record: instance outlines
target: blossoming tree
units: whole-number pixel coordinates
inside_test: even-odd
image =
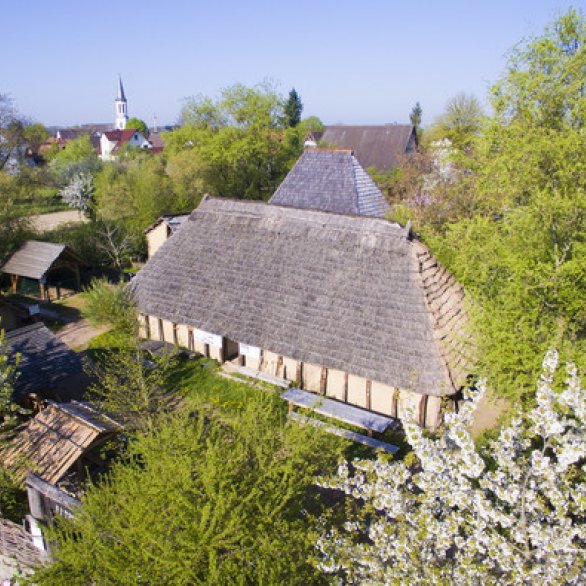
[[[323,485],[340,490],[361,501],[360,513],[341,528],[324,529],[317,543],[322,571],[342,576],[346,584],[586,584],[586,482],[586,391],[581,385],[575,366],[569,365],[564,390],[558,393],[551,387],[559,356],[552,350],[543,361],[544,372],[537,386],[536,407],[525,416],[520,415],[501,431],[498,439],[480,449],[476,448],[469,431],[472,415],[484,391],[482,384],[470,397],[458,414],[447,414],[444,428],[438,439],[429,439],[417,424],[405,424],[405,433],[419,461],[415,467],[403,462],[357,461],[340,465],[337,477],[321,481]]]

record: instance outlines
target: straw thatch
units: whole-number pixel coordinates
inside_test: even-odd
[[[102,413],[85,404],[73,401],[74,402],[61,404],[51,403],[31,420],[25,429],[17,435],[2,451],[2,459],[5,466],[15,474],[23,482],[31,470],[44,480],[52,484],[58,482],[77,461],[83,455],[109,439],[121,429],[120,425]]]
[[[388,212],[388,205],[383,195],[374,182],[361,166],[350,150],[336,150],[306,149],[269,201],[271,204],[352,214],[383,217]]]
[[[424,283],[418,254],[422,248],[411,241],[407,231],[399,226],[380,219],[287,208],[259,203],[209,198],[203,202],[173,238],[169,239],[137,275],[132,286],[141,313],[204,330],[305,362],[337,369],[400,388],[433,395],[452,394],[462,380],[452,372],[442,345],[449,333],[436,331],[440,321],[432,309],[433,298],[427,299],[435,279],[432,274]],[[458,287],[451,292],[454,304],[459,304]]]
[[[382,171],[391,170],[399,165],[403,156],[413,151],[416,146],[415,128],[410,124],[385,124],[383,125],[339,125],[327,126],[320,140],[320,144],[346,149],[352,149],[361,165],[366,168],[374,167]]]

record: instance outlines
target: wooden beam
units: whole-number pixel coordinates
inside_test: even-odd
[[[321,395],[325,395],[326,394],[327,384],[328,371],[327,367],[322,367],[320,377],[320,391],[319,391]]]
[[[366,408],[371,411],[371,401],[372,385],[372,381],[367,379],[366,384]]]

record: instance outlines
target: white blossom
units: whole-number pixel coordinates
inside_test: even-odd
[[[472,415],[484,391],[484,384],[472,393],[460,413],[446,414],[444,426],[435,439],[429,439],[415,422],[404,424],[406,436],[417,458],[417,466],[384,460],[343,462],[334,478],[321,479],[321,485],[338,489],[362,502],[361,513],[339,527],[327,528],[323,518],[321,535],[317,543],[322,571],[335,574],[342,584],[524,584],[531,585],[586,584],[586,465],[586,394],[573,365],[568,365],[566,385],[561,393],[552,388],[558,354],[552,350],[544,358],[542,376],[537,386],[536,406],[524,416],[520,414],[501,430],[498,439],[477,450],[469,431]]]

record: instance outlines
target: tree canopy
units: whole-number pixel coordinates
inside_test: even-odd
[[[301,120],[301,116],[303,109],[303,105],[300,97],[295,88],[292,88],[284,107],[284,113],[287,126],[294,127],[298,125]]]
[[[130,117],[126,124],[126,129],[132,129],[136,130],[140,132],[148,139],[150,133],[147,124],[142,120],[135,117]]]
[[[268,199],[302,151],[302,140],[301,131],[295,128],[287,128],[282,124],[285,118],[282,98],[269,83],[265,83],[252,87],[248,87],[238,84],[225,89],[217,101],[201,96],[188,100],[182,111],[182,127],[165,135],[170,164],[178,152],[189,152],[194,165],[198,168],[205,191],[212,195],[240,198]],[[183,164],[188,163],[185,157]]]
[[[98,487],[90,488],[83,500],[83,506],[73,519],[61,520],[54,535],[56,562],[35,573],[34,582],[39,585],[104,584],[129,586],[149,583],[184,585],[205,584],[318,584],[323,581],[309,562],[312,546],[306,518],[317,504],[318,493],[307,490],[315,474],[332,463],[336,453],[327,448],[320,433],[292,424],[284,425],[275,404],[268,399],[249,400],[238,418],[228,421],[204,411],[179,415],[165,421],[153,432],[130,443],[125,459],[115,466],[109,478]]]
[[[418,461],[413,465],[381,459],[341,464],[336,477],[322,482],[326,486],[335,488],[364,503],[360,514],[347,519],[342,528],[324,532],[317,544],[322,554],[321,568],[350,584],[509,584],[513,585],[582,584],[586,553],[586,483],[582,464],[586,455],[586,391],[581,385],[574,366],[568,368],[566,388],[560,393],[553,390],[553,380],[557,364],[557,352],[549,352],[544,361],[544,374],[537,387],[537,406],[524,417],[518,416],[500,431],[499,437],[478,451],[468,429],[483,391],[474,392],[459,413],[446,415],[446,425],[438,438],[428,438],[416,423],[403,426]]]

